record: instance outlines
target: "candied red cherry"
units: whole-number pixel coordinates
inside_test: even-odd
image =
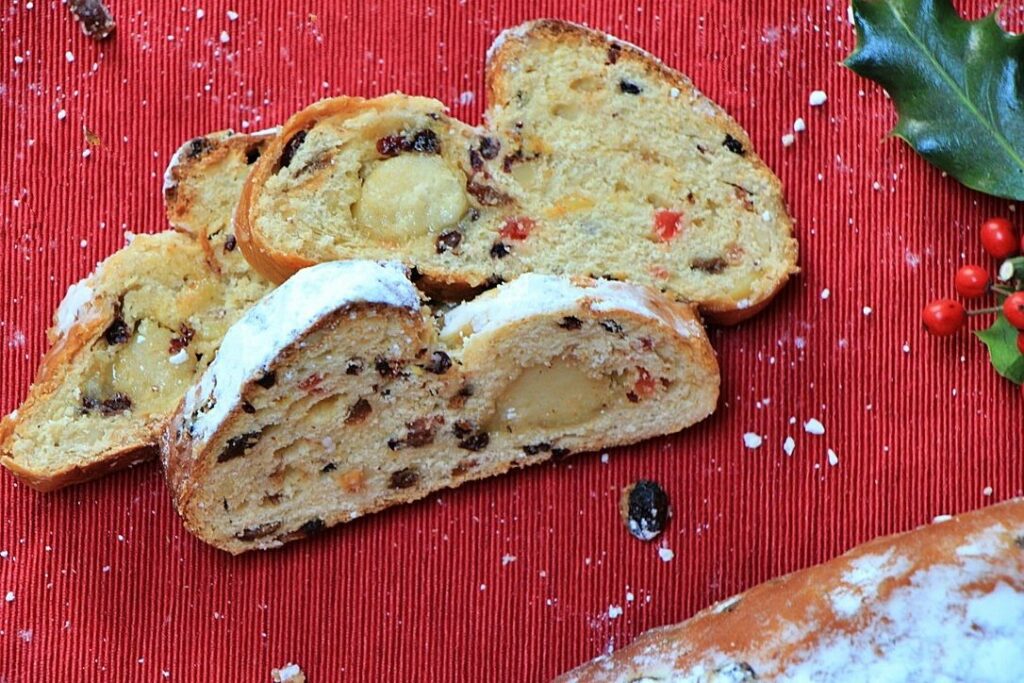
[[[1009,220],[1002,218],[990,218],[982,224],[979,233],[983,248],[990,255],[995,258],[1004,259],[1016,254],[1019,246],[1017,236]]]
[[[1009,323],[1019,330],[1024,330],[1024,291],[1020,291],[1012,293],[1003,301],[1003,312]]]
[[[988,291],[989,275],[986,269],[980,266],[974,265],[965,265],[958,270],[955,277],[954,284],[956,291],[962,296],[968,298],[976,298],[982,296]]]
[[[922,321],[929,332],[937,336],[948,336],[953,334],[962,327],[966,319],[966,312],[962,304],[956,301],[948,299],[938,299],[929,303],[922,311]]]
[[[683,226],[683,221],[684,217],[682,213],[665,209],[660,209],[655,212],[654,223],[654,232],[660,241],[668,241],[674,238],[679,233]]]

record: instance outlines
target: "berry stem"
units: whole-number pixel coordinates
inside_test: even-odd
[[[1008,296],[1016,291],[1016,290],[999,285],[994,284],[990,286],[992,291],[1005,296]]]
[[[969,316],[983,315],[986,314],[998,313],[1002,311],[1002,307],[1000,306],[986,308],[967,311],[965,313]]]

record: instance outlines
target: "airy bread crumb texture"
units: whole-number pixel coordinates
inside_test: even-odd
[[[509,280],[524,272],[611,277],[656,287],[727,323],[742,319],[768,300],[796,270],[797,249],[779,182],[756,155],[744,130],[681,75],[642,51],[603,34],[562,22],[541,20],[507,34],[492,53],[487,74],[489,97],[486,127],[475,129],[447,116],[440,101],[394,94],[372,100],[341,98],[320,102],[293,116],[251,175],[237,217],[239,238],[255,268],[277,281],[309,263],[342,258],[399,258],[425,276],[422,285],[443,295]]]
[[[651,291],[619,283],[583,283],[573,286],[554,276],[526,275],[527,286],[506,288],[437,316],[410,307],[346,300],[320,318],[250,377],[237,394],[216,396],[215,402],[230,401],[231,408],[214,431],[195,428],[205,411],[215,410],[213,389],[185,402],[168,429],[164,445],[165,465],[178,508],[188,528],[205,541],[233,553],[276,546],[397,503],[418,499],[437,490],[573,452],[588,451],[678,431],[712,413],[718,396],[718,370],[711,347],[688,307],[668,305]],[[573,287],[575,296],[556,308],[542,305],[553,289]],[[207,376],[217,377],[232,360],[232,346],[226,342]],[[276,314],[264,299],[246,315],[267,318]],[[300,274],[276,291],[290,287]]]

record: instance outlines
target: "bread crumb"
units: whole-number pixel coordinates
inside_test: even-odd
[[[609,619],[615,619],[623,614],[623,608],[618,605],[609,605],[607,613]]]
[[[829,448],[827,451],[827,456],[829,465],[833,467],[839,465],[839,458],[837,453],[833,449]]]
[[[237,20],[239,18],[239,14],[235,11],[229,9],[226,13],[227,19],[232,22]]]
[[[809,105],[815,107],[823,105],[828,100],[827,94],[821,90],[815,90],[810,93],[808,101]]]
[[[792,436],[787,436],[783,443],[783,450],[787,456],[792,456],[795,450],[796,445],[795,441]]]
[[[748,432],[743,435],[743,442],[746,448],[751,449],[759,449],[763,442],[763,438],[757,434],[752,432]]]
[[[797,118],[793,124],[793,128],[794,132],[802,132],[806,131],[806,121],[802,118]]]
[[[821,435],[825,434],[825,428],[822,422],[815,418],[811,418],[804,423],[804,428],[807,433],[814,435]]]
[[[226,44],[230,41],[230,37],[227,31],[220,31],[219,40],[221,44]]]
[[[781,140],[783,147],[788,147],[792,146],[795,142],[795,136],[791,133],[787,133],[781,136]]]
[[[289,663],[279,669],[272,669],[271,674],[272,681],[275,683],[305,683],[306,679],[304,674],[299,665],[293,663]]]
[[[673,551],[666,547],[659,547],[658,552],[659,558],[664,562],[669,562],[673,560],[675,555]]]
[[[932,523],[941,523],[950,521],[953,517],[949,514],[941,514],[936,516],[932,519]]]
[[[75,55],[70,50],[65,52],[65,58],[68,63],[73,63],[75,60]]]

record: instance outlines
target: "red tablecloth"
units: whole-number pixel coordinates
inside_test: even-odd
[[[599,456],[588,455],[475,484],[371,517],[279,551],[230,558],[185,534],[154,463],[52,495],[37,495],[4,471],[0,483],[0,681],[115,680],[261,681],[275,665],[298,661],[314,683],[338,680],[541,680],[767,578],[826,559],[863,540],[1022,494],[1021,392],[995,375],[980,344],[967,336],[941,341],[924,336],[917,315],[927,298],[948,293],[957,263],[982,260],[976,225],[989,214],[1008,214],[1013,207],[965,190],[884,136],[895,117],[881,90],[837,65],[854,42],[844,2],[529,2],[525,0],[370,2],[111,1],[120,25],[113,41],[101,45],[86,40],[58,0],[11,0],[0,17],[0,210],[3,254],[0,305],[0,410],[16,408],[45,347],[44,328],[66,287],[125,242],[125,232],[156,232],[166,226],[159,192],[163,168],[181,140],[217,128],[256,129],[277,123],[307,103],[332,94],[376,95],[397,89],[436,96],[470,122],[481,115],[483,53],[499,29],[532,17],[557,16],[585,22],[643,46],[684,71],[749,130],[760,153],[783,179],[800,240],[802,273],[764,314],[743,325],[711,334],[722,363],[723,397],[717,415],[685,433]],[[616,510],[620,488],[641,476],[661,481],[676,511],[663,544],[675,553],[671,562],[627,534]],[[799,116],[808,124],[790,148],[779,141]],[[747,431],[765,435],[759,450],[743,447]],[[86,158],[85,127],[103,140]],[[820,88],[829,102],[811,109],[807,95]],[[825,424],[823,437],[804,432],[810,417]],[[786,436],[796,439],[792,457],[782,451]],[[967,7],[975,16],[992,3]]]

